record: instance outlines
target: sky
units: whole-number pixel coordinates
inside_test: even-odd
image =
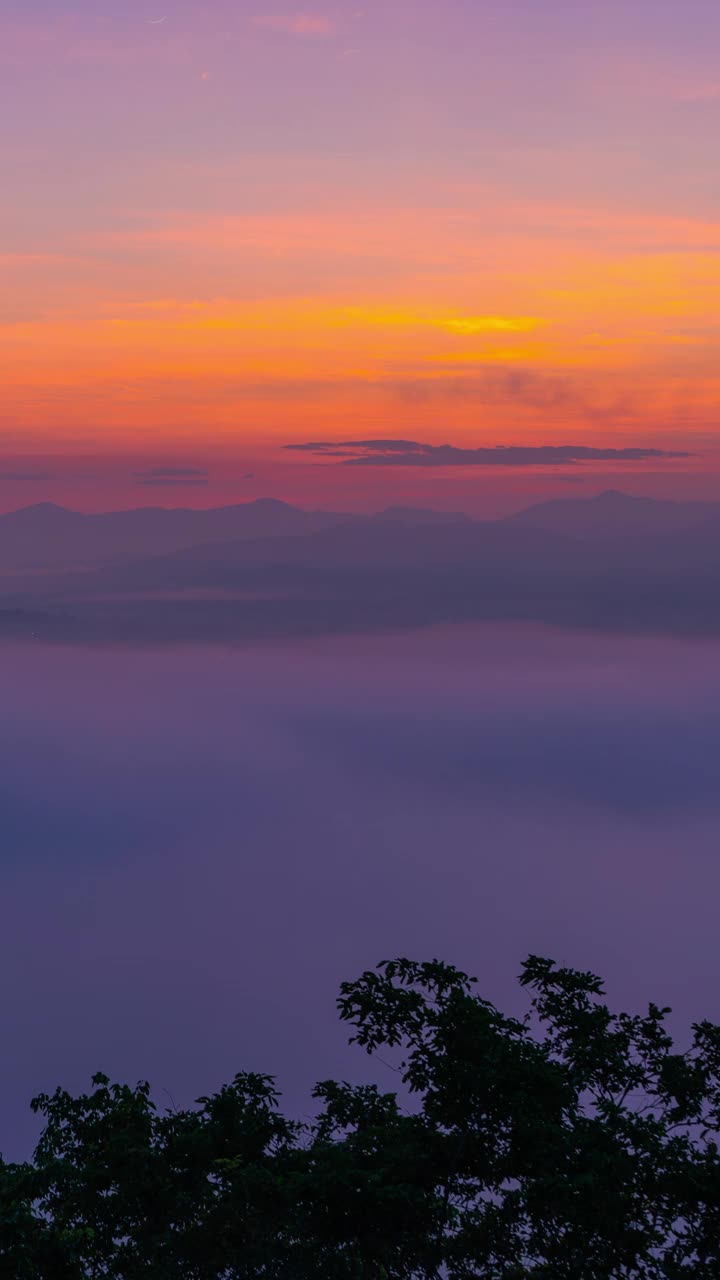
[[[0,157],[4,195],[0,212],[0,510],[47,498],[88,509],[147,503],[205,505],[271,494],[304,504],[369,509],[397,500],[492,513],[577,484],[590,492],[611,484],[661,496],[720,497],[720,228],[717,138],[720,121],[720,8],[710,0],[319,0],[299,8],[274,0],[0,0]],[[462,448],[565,445],[687,453],[691,456],[512,465],[349,466],[344,458],[285,446],[377,439]],[[139,470],[166,470],[154,494],[135,483]]]

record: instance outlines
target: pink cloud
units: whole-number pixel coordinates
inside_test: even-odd
[[[251,21],[255,26],[292,35],[309,36],[328,35],[332,29],[332,23],[329,17],[322,15],[302,13],[286,14],[262,15],[253,17]]]

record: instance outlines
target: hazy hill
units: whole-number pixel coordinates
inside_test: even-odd
[[[241,504],[201,510],[183,508],[171,509],[149,507],[97,514],[79,513],[48,502],[0,515],[0,570],[49,569],[87,566],[145,556],[152,556],[213,542],[301,536],[344,525],[364,524],[375,518],[327,511],[307,511],[270,497]],[[404,526],[471,523],[463,513],[448,513],[404,507],[391,507],[376,519]]]
[[[303,510],[274,499],[260,499],[253,502],[202,510],[181,508],[171,509],[149,507],[97,514],[78,513],[47,502],[0,515],[0,569],[46,568],[91,565],[118,559],[169,552],[184,547],[226,539],[241,539],[304,534],[357,519],[350,514]]]
[[[403,522],[377,517],[353,524],[337,525],[300,537],[279,537],[223,541],[198,545],[160,556],[145,557],[105,567],[81,576],[77,584],[79,590],[124,592],[190,588],[233,588],[250,582],[297,582],[300,571],[309,571],[333,583],[333,590],[343,590],[343,583],[358,585],[358,574],[379,579],[390,574],[408,574],[417,577],[481,574],[487,579],[555,571],[561,566],[579,572],[588,564],[588,551],[563,535],[488,522],[409,525]]]
[[[629,534],[647,535],[701,527],[715,523],[720,529],[720,503],[706,502],[677,502],[627,494],[614,490],[608,490],[592,498],[558,499],[533,505],[503,519],[505,524],[555,531],[575,537],[609,538]]]
[[[373,516],[301,508],[271,498],[211,509],[171,509],[147,507],[99,514],[78,513],[47,502],[0,515],[0,571],[82,568],[137,560],[187,551],[190,561],[205,554],[194,549],[212,546],[211,560],[244,561],[249,554],[262,560],[303,559],[311,552],[323,562],[373,563],[386,557],[391,560],[439,562],[457,556],[463,562],[474,555],[527,553],[541,556],[546,542],[534,543],[533,534],[600,544],[612,560],[623,539],[632,538],[632,547],[639,552],[654,539],[677,534],[689,538],[688,545],[701,548],[720,534],[720,503],[669,502],[608,491],[590,499],[561,499],[534,505],[498,521],[476,521],[464,514],[393,505]],[[317,538],[302,549],[279,545],[299,538]],[[277,545],[244,549],[240,544],[261,541]],[[691,533],[706,534],[693,544]]]
[[[396,506],[385,507],[374,519],[384,522],[390,522],[416,526],[421,524],[440,525],[452,525],[472,523],[471,517],[462,512],[443,511],[407,506]]]
[[[720,504],[665,503],[608,492],[596,498],[540,504],[506,520],[479,521],[404,508],[362,517],[303,511],[282,503],[260,502],[202,512],[144,510],[91,518],[54,507],[30,508],[0,519],[0,547],[13,568],[0,592],[0,634],[99,643],[170,643],[178,640],[235,641],[500,619],[541,621],[567,627],[702,634],[720,633]],[[23,573],[31,549],[37,569]]]

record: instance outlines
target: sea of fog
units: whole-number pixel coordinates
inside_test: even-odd
[[[716,940],[720,884],[720,644],[580,635],[533,627],[485,626],[251,649],[102,650],[23,646],[0,651],[1,962],[0,1148],[9,1159],[27,1154],[37,1129],[27,1106],[32,1094],[59,1084],[78,1090],[98,1068],[121,1079],[150,1078],[160,1103],[186,1104],[247,1067],[277,1073],[290,1109],[304,1113],[312,1081],[333,1075],[359,1079],[369,1069],[334,1016],[337,983],[391,954],[447,958],[479,976],[484,993],[515,1013],[525,1008],[515,980],[522,958],[531,951],[604,974],[613,998],[635,1006],[653,998],[673,1005],[683,1020],[720,1016],[720,949]]]

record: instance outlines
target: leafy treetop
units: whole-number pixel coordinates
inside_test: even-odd
[[[247,1072],[190,1110],[158,1112],[146,1082],[131,1088],[96,1074],[90,1092],[74,1097],[62,1089],[33,1101],[45,1125],[32,1162],[0,1165],[0,1275],[19,1280],[311,1280],[523,1280],[720,1280],[720,1028],[706,1021],[693,1026],[690,1048],[678,1051],[666,1027],[668,1009],[652,1004],[643,1016],[610,1011],[599,978],[531,955],[519,978],[531,997],[525,1019],[509,1018],[478,994],[476,980],[443,961],[391,960],[341,986],[338,1009],[355,1042],[370,1055],[396,1055],[402,1095],[373,1086],[323,1080],[315,1088],[316,1116],[305,1123],[283,1116],[272,1077]]]

